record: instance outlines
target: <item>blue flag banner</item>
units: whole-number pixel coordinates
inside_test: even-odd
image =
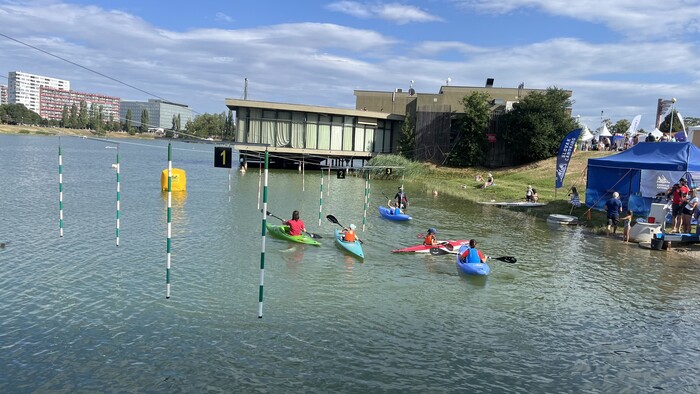
[[[580,128],[572,131],[565,136],[561,143],[557,157],[556,170],[556,179],[555,188],[562,188],[563,182],[568,166],[569,162],[574,151],[575,145],[582,131]]]

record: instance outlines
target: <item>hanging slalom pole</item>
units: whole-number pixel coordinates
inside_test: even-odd
[[[60,135],[59,138],[59,145],[58,149],[59,165],[59,231],[60,237],[63,237],[63,229],[64,225],[63,220],[63,177],[62,158],[62,154],[60,140]]]
[[[320,173],[320,190],[319,211],[319,224],[317,225],[321,226],[322,218],[323,194],[324,178],[323,171],[321,168]]]
[[[116,187],[117,191],[116,196],[116,245],[118,248],[120,241],[120,168],[119,149],[119,145],[117,145],[116,164],[116,180],[117,184]]]
[[[363,222],[363,226],[362,231],[365,232],[366,228],[367,218],[367,214],[369,201],[369,197],[371,172],[368,171],[366,180],[365,185],[365,199],[364,203]]]
[[[167,232],[166,255],[166,299],[170,299],[170,281],[171,259],[171,220],[172,184],[172,147],[169,141],[168,148],[168,180],[167,203]]]
[[[266,146],[265,155],[265,168],[263,200],[262,219],[262,240],[261,249],[260,272],[258,318],[262,318],[263,308],[263,298],[264,276],[265,251],[266,249],[266,228],[267,206],[268,182],[268,166],[269,154],[268,149]]]
[[[259,171],[258,190],[258,194],[257,199],[258,203],[257,207],[259,211],[260,208],[261,197],[262,179],[262,167],[263,163],[262,162],[259,153],[258,155],[259,167]]]
[[[302,154],[302,192],[306,191],[305,190],[305,166],[304,157]]]
[[[330,196],[330,191],[331,173],[331,164],[330,157],[327,158],[328,168],[328,179],[327,196]]]

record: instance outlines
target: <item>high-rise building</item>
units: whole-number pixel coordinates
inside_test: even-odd
[[[0,85],[0,105],[7,104],[8,104],[8,87],[5,85]]]
[[[119,121],[120,109],[120,98],[91,93],[86,93],[56,89],[50,87],[42,86],[40,89],[40,117],[52,120],[61,120],[64,107],[70,110],[74,104],[78,109],[83,100],[87,105],[88,111],[101,111],[104,121]]]
[[[44,86],[60,90],[70,91],[70,83],[69,81],[16,71],[8,72],[8,104],[22,104],[29,109],[39,114],[40,112],[40,101],[41,87]]]
[[[172,129],[173,123],[173,118],[179,116],[180,126],[179,130],[183,130],[187,122],[193,119],[193,111],[189,106],[156,99],[150,99],[146,102],[140,101],[121,101],[120,106],[120,118],[124,121],[129,110],[131,110],[131,127],[139,127],[141,123],[141,116],[144,109],[148,111],[148,117],[149,129]]]

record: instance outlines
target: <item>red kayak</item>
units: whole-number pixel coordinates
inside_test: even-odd
[[[443,254],[449,253],[453,254],[457,254],[459,249],[461,245],[468,245],[470,240],[450,240],[448,241],[440,241],[439,245],[432,246],[424,245],[418,245],[407,247],[400,249],[392,250],[393,253],[420,253]]]

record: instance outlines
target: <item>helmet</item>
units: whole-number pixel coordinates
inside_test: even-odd
[[[428,233],[431,234],[429,233],[435,234],[437,233],[436,229],[431,227],[431,228],[428,229]]]
[[[350,228],[351,230],[355,230],[356,229],[356,225],[354,224],[350,224]]]

